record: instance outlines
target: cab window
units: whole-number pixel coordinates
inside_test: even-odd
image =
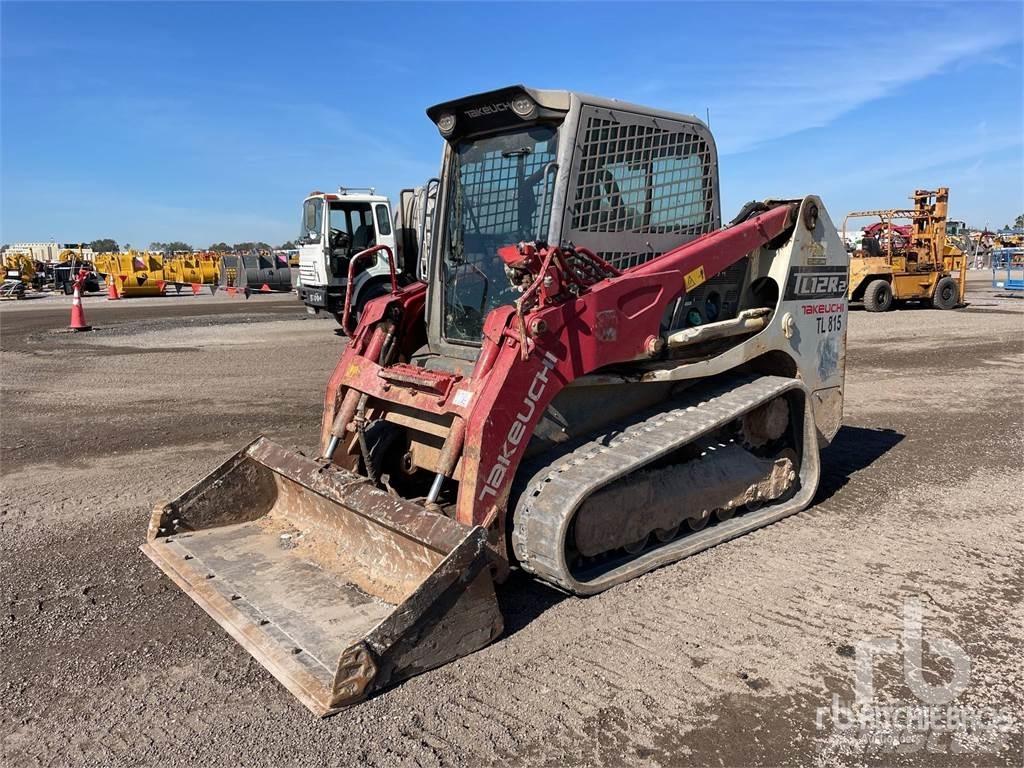
[[[353,251],[362,250],[376,244],[372,206],[368,203],[353,203],[345,201],[331,202],[330,209],[330,226],[333,233],[342,232],[348,235]]]
[[[322,198],[313,198],[305,201],[303,208],[303,217],[300,235],[300,241],[313,242],[318,241],[322,229],[323,213],[323,202]]]
[[[376,205],[377,223],[378,233],[383,236],[391,235],[391,226],[388,207],[382,204]]]

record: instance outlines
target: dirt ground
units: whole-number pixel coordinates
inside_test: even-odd
[[[508,630],[499,641],[476,654],[403,684],[328,720],[317,720],[138,551],[153,503],[177,494],[259,433],[298,449],[314,452],[324,384],[342,346],[330,320],[307,318],[291,297],[85,302],[93,334],[66,334],[67,300],[58,298],[0,306],[1,480],[0,493],[0,751],[5,765],[527,765],[1024,765],[1024,534],[1021,385],[1024,372],[1024,300],[994,296],[981,277],[973,281],[972,305],[959,311],[912,310],[850,314],[845,426],[823,456],[824,478],[814,504],[804,513],[589,599],[568,598],[517,573],[499,592]],[[953,678],[954,668],[928,641],[946,638],[969,659],[969,679],[953,704],[986,720],[898,748],[871,741],[892,729],[850,730],[839,708],[853,700],[857,643],[875,638],[900,638],[913,599],[923,607],[924,679],[933,684]],[[897,654],[880,656],[873,669],[876,698],[898,705],[921,705]]]

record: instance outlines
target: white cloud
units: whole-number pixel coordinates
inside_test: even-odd
[[[885,163],[873,164],[867,174],[862,163],[858,163],[845,173],[830,175],[829,181],[832,186],[862,181],[867,178],[880,179],[906,178],[918,176],[928,171],[952,167],[968,168],[972,163],[976,165],[985,156],[1024,145],[1024,139],[1020,135],[1010,134],[990,137],[985,131],[979,131],[977,137],[951,146],[929,142],[919,144],[915,153],[888,157]]]
[[[726,155],[746,151],[762,143],[809,129],[824,127],[851,111],[971,60],[999,58],[996,50],[1021,38],[1020,9],[1013,3],[996,6],[966,5],[934,9],[921,4],[905,3],[890,5],[859,6],[864,14],[843,14],[841,25],[821,29],[819,19],[783,35],[753,45],[729,67],[708,78],[708,91],[698,103],[708,103],[720,153]],[[693,81],[678,77],[668,81],[685,85],[658,87],[662,100],[684,112],[692,112],[695,97]],[[685,98],[678,92],[687,87]]]

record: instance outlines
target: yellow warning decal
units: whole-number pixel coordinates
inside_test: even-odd
[[[706,278],[703,266],[701,266],[696,269],[686,274],[684,278],[685,288],[688,292],[705,282]]]
[[[354,378],[358,376],[360,372],[360,366],[355,363],[350,363],[345,375],[346,378]]]

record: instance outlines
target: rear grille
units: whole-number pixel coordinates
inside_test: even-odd
[[[651,125],[629,124],[593,116],[588,120],[580,150],[582,157],[577,182],[572,229],[583,232],[687,233],[695,236],[712,230],[714,226],[710,178],[712,168],[711,151],[701,136],[685,131],[670,131]]]
[[[561,240],[590,247],[619,268],[635,267],[717,228],[719,224],[717,196],[717,162],[713,140],[701,123],[586,105],[582,109],[578,125],[566,214],[560,234]]]
[[[662,254],[660,252],[650,251],[635,253],[616,251],[598,252],[601,257],[620,270],[624,270],[644,263]]]

